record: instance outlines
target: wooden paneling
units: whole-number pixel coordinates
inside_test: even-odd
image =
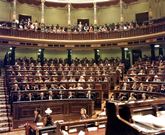
[[[44,112],[48,107],[52,110],[52,114],[53,116],[62,115],[65,117],[65,116],[72,115],[79,116],[80,114],[80,109],[82,108],[86,108],[88,115],[90,116],[93,114],[94,110],[94,101],[87,99],[68,99],[64,100],[65,99],[61,100],[57,100],[47,101],[48,100],[37,102],[38,101],[24,102],[19,102],[13,103],[13,127],[15,128],[19,126],[21,122],[22,123],[33,119],[34,111],[37,107],[38,108],[41,110],[41,115],[44,116],[45,114],[45,112]]]

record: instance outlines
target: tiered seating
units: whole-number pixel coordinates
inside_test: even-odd
[[[9,89],[11,89],[13,94],[12,95],[12,101],[26,101],[30,100],[29,97],[33,100],[37,100],[39,99],[41,94],[44,94],[44,99],[49,99],[49,97],[50,93],[53,94],[53,98],[68,98],[69,94],[70,94],[74,97],[86,97],[89,93],[89,89],[90,91],[94,90],[94,93],[90,93],[92,94],[96,94],[96,91],[108,91],[112,85],[108,85],[110,81],[113,86],[116,82],[116,79],[114,75],[116,74],[116,70],[120,71],[122,73],[123,69],[122,65],[116,68],[116,67],[110,64],[103,64],[96,65],[95,63],[92,65],[84,64],[80,64],[76,65],[72,64],[70,67],[68,64],[63,65],[61,64],[54,64],[53,61],[46,62],[42,67],[40,63],[31,63],[27,62],[27,63],[19,61],[13,66],[9,66],[7,70],[8,79],[9,85]],[[81,90],[86,91],[88,92],[83,92],[82,95],[77,95],[79,94],[75,91],[83,91]],[[65,91],[65,90],[69,89],[69,91]],[[92,98],[95,95],[91,95]],[[49,91],[53,91],[53,93],[52,93]]]
[[[117,97],[121,100],[126,100],[130,99],[134,100],[136,99],[147,98],[145,94],[142,92],[154,93],[152,92],[161,93],[165,93],[165,61],[160,60],[156,61],[148,62],[150,61],[142,61],[144,60],[136,62],[130,69],[129,69],[127,74],[125,75],[124,76],[123,80],[120,81],[120,85],[116,86],[115,90],[121,90],[126,91],[130,90],[131,94],[119,94],[119,97]],[[139,93],[141,94],[134,94],[135,91]],[[147,97],[150,98],[150,97],[151,96]]]
[[[17,106],[22,107],[26,101],[26,108],[28,106],[30,108],[27,104],[31,105],[31,102],[33,105],[38,104],[44,101],[47,105],[53,102],[46,102],[49,101],[68,100],[69,103],[72,100],[80,102],[80,100],[86,101],[83,99],[90,100],[95,100],[95,107],[100,108],[104,98],[108,98],[110,88],[115,86],[114,85],[118,82],[123,71],[124,67],[119,61],[113,60],[107,60],[103,61],[98,64],[96,64],[91,61],[87,61],[87,62],[79,60],[73,61],[73,64],[70,65],[66,64],[64,60],[46,60],[43,65],[39,62],[32,59],[17,59],[15,66],[7,66],[7,69],[6,69],[8,88],[10,91],[11,102],[13,103],[13,110],[16,110]],[[15,116],[19,117],[19,115],[15,112]],[[34,105],[31,109],[36,109]],[[24,119],[26,116],[24,114]],[[23,111],[22,114],[23,117]]]

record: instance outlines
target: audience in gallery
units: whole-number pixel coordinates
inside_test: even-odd
[[[134,29],[140,28],[144,28],[149,25],[152,25],[152,21],[148,22],[143,22],[142,24],[138,24],[138,23],[131,21],[133,22],[117,23],[116,24],[114,23],[102,25],[99,25],[95,26],[91,24],[92,25],[85,23],[86,24],[82,24],[81,20],[77,25],[72,25],[71,27],[61,26],[58,23],[55,27],[55,25],[47,25],[43,23],[38,22],[37,20],[34,22],[33,22],[29,19],[25,20],[21,20],[20,23],[18,20],[14,20],[10,23],[13,24],[9,27],[14,28],[16,28],[22,30],[28,30],[39,31],[53,33],[61,33],[70,32],[70,31],[75,33],[80,32],[95,32],[93,31],[102,32],[119,31],[129,30]],[[2,23],[1,25],[0,23],[0,27],[8,27],[7,23]]]

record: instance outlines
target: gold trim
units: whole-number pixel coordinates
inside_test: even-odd
[[[144,35],[131,37],[121,38],[110,39],[106,39],[90,40],[58,40],[44,39],[32,38],[20,37],[8,36],[0,35],[0,39],[11,41],[28,42],[35,43],[56,44],[61,44],[65,45],[65,44],[69,45],[73,45],[77,44],[81,45],[82,43],[82,45],[87,44],[103,44],[116,43],[125,42],[141,40],[145,40],[150,39],[161,36],[165,36],[165,31],[157,33],[156,33]]]

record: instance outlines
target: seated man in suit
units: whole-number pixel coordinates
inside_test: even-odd
[[[18,84],[14,84],[12,87],[13,92],[14,91],[17,91],[21,89],[19,88]]]
[[[48,94],[48,100],[52,100],[56,98],[55,97],[52,91],[49,91]]]
[[[37,100],[46,100],[46,98],[43,92],[41,92],[40,95],[37,96]]]
[[[28,95],[26,95],[25,99],[26,101],[30,101],[35,100],[35,99],[32,93],[28,93]]]
[[[89,90],[86,95],[87,98],[90,99],[91,99],[91,95],[92,97],[91,92],[90,90]]]
[[[76,98],[75,97],[75,95],[74,97],[73,92],[69,91],[68,94],[68,99]]]
[[[20,101],[24,101],[24,97],[22,93],[18,92],[19,93],[14,93],[12,96],[12,101],[15,102]]]

